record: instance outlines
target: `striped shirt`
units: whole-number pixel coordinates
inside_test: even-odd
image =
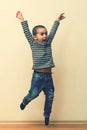
[[[28,23],[27,21],[23,21],[25,22],[21,22],[22,27],[25,35],[30,45],[32,51],[33,65],[32,69],[35,70],[37,69],[48,68],[50,67],[51,68],[55,66],[53,61],[52,50],[51,44],[55,34],[59,25],[59,22],[57,21],[55,21],[51,30],[48,36],[48,37],[47,41],[45,41],[42,43],[41,43],[38,41],[34,40],[29,28]]]

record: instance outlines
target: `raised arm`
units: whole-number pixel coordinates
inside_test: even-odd
[[[65,18],[64,13],[61,13],[56,19],[54,22],[54,23],[49,34],[48,39],[48,44],[52,43],[52,41],[55,35],[61,20],[63,20]]]
[[[19,10],[16,14],[16,16],[19,20],[22,26],[25,36],[32,47],[34,39],[33,38],[28,25],[27,21],[25,21],[21,12]]]

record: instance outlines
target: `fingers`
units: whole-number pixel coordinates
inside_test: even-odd
[[[64,15],[64,13],[61,13],[60,16]]]
[[[60,19],[61,20],[65,18],[64,13],[61,13],[59,17]]]
[[[61,12],[60,17],[65,17],[63,12],[62,14]]]
[[[21,12],[19,11],[17,11],[16,16],[17,18],[20,13],[21,15]]]

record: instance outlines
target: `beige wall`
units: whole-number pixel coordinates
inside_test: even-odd
[[[65,12],[66,19],[61,22],[60,26],[53,42],[53,47],[54,59],[56,67],[53,71],[53,75],[55,84],[55,98],[53,106],[53,112],[51,115],[51,120],[59,120],[63,121],[72,120],[77,121],[81,120],[86,121],[87,119],[87,101],[86,103],[87,95],[87,9],[86,4],[87,6],[87,0],[47,0],[42,1],[40,0],[31,0],[27,1],[23,0],[2,0],[0,3],[0,121],[14,121],[39,120],[43,120],[43,114],[44,96],[42,92],[39,97],[35,100],[30,103],[23,112],[19,108],[20,103],[22,99],[27,92],[30,85],[31,78],[32,74],[32,62],[31,51],[28,43],[26,39],[23,34],[21,26],[19,22],[16,18],[15,15],[18,10],[22,11],[25,19],[27,19],[30,24],[30,30],[34,25],[41,24],[45,25],[48,29],[49,32],[56,16],[62,12]]]

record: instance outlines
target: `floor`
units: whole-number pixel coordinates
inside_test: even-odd
[[[16,125],[12,124],[11,125],[9,124],[7,125],[0,125],[0,130],[87,130],[87,124],[77,124],[79,125],[75,124],[64,124],[66,125],[62,124],[57,125],[59,124],[56,124],[52,125],[52,124],[48,126],[46,126],[43,124],[34,124],[22,125],[18,125],[14,124]]]

